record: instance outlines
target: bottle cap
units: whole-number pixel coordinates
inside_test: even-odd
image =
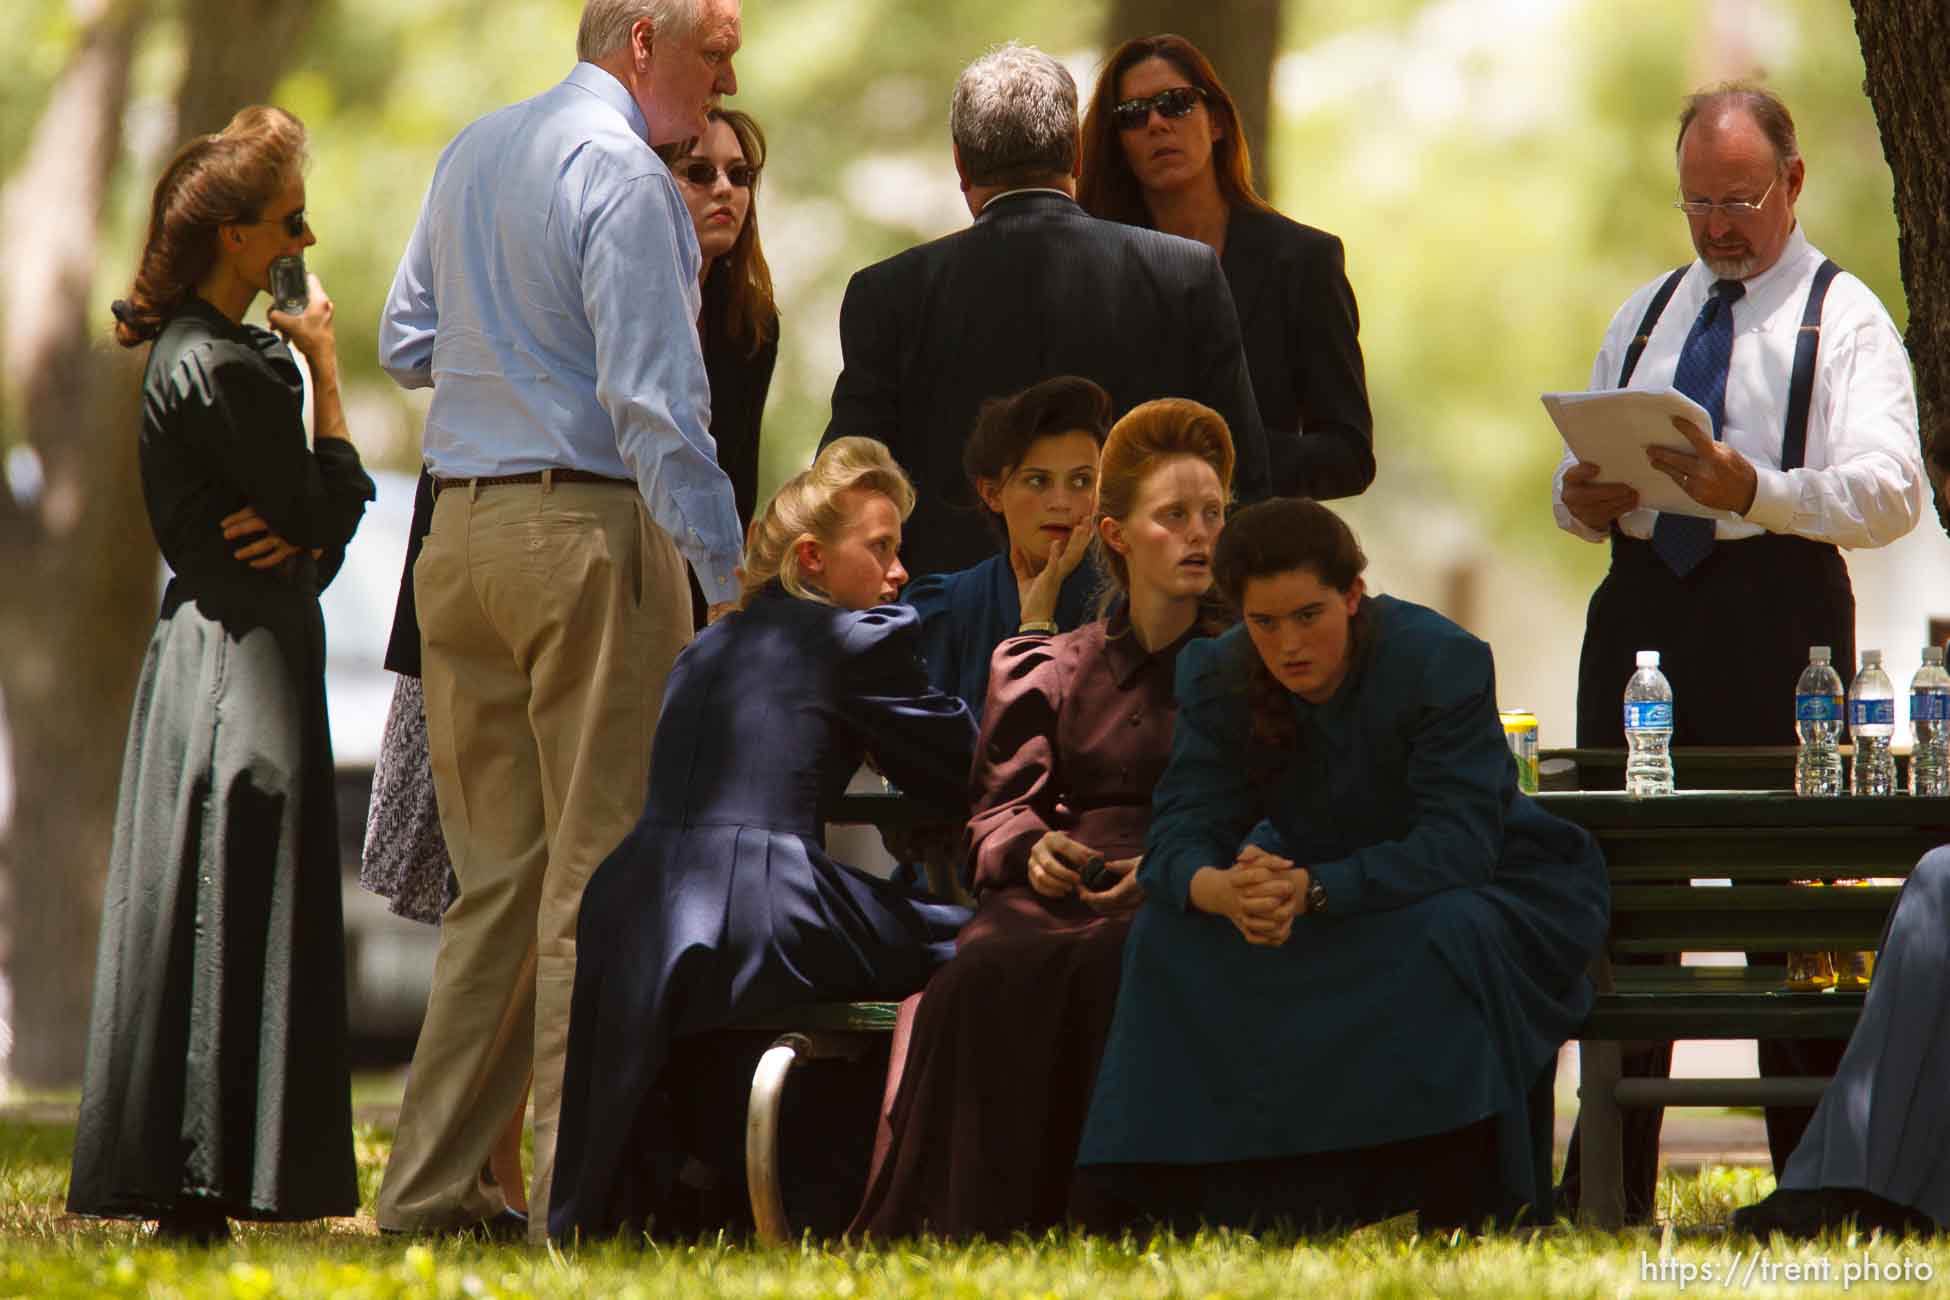
[[[1878,666],[1882,663],[1882,652],[1878,649],[1866,649],[1861,652],[1861,660],[1863,667]]]
[[[1944,661],[1944,649],[1940,646],[1931,646],[1924,649],[1922,659],[1923,663],[1941,665]]]
[[[1829,663],[1832,659],[1832,650],[1830,646],[1822,645],[1810,646],[1809,655],[1811,663]]]
[[[1641,650],[1636,653],[1636,667],[1641,668],[1656,668],[1660,666],[1660,652],[1656,650]]]

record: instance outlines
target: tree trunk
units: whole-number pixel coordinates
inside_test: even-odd
[[[91,323],[101,316],[91,285],[102,215],[120,149],[129,71],[149,5],[131,1],[93,5],[73,56],[52,94],[0,208],[0,265],[8,289],[0,370],[11,413],[42,463],[43,488],[29,508],[0,496],[0,680],[11,738],[16,798],[11,830],[0,844],[0,869],[5,871],[4,953],[12,1001],[10,1074],[31,1085],[61,1085],[77,1078],[85,1035],[103,868],[107,860],[120,753],[144,624],[155,608],[155,551],[145,532],[125,420],[107,423],[103,392],[127,392],[129,367],[91,348]]]
[[[1940,523],[1950,531],[1950,425],[1950,198],[1950,117],[1945,116],[1945,87],[1950,85],[1950,41],[1946,41],[1944,3],[1917,3],[1913,0],[1854,0],[1856,26],[1865,64],[1867,93],[1874,109],[1894,183],[1894,202],[1898,219],[1900,266],[1909,315],[1906,343],[1915,372],[1919,402],[1919,424]]]
[[[1237,105],[1253,155],[1256,188],[1263,194],[1271,193],[1270,143],[1272,70],[1279,46],[1283,0],[1229,0],[1190,5],[1184,0],[1113,0],[1106,28],[1107,50],[1133,37],[1175,33],[1188,39],[1206,55]]]
[[[0,341],[0,388],[43,469],[43,491],[27,508],[0,495],[0,683],[12,745],[16,808],[0,844],[4,962],[12,999],[10,1076],[30,1086],[69,1086],[79,1078],[83,1057],[101,896],[134,681],[157,603],[157,558],[141,497],[135,436],[141,355],[102,342],[104,310],[92,281],[106,197],[119,157],[131,62],[153,5],[144,0],[88,0],[82,37],[35,128],[32,142],[0,205],[0,273],[7,285],[7,309]],[[313,0],[190,0],[187,71],[177,99],[177,120],[214,130],[238,107],[268,96],[296,44]]]

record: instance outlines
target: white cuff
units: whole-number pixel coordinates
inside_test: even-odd
[[[1784,533],[1792,531],[1798,494],[1793,478],[1789,472],[1753,464],[1756,477],[1755,499],[1743,518],[1771,532]]]

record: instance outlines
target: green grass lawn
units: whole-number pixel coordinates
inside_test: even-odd
[[[1225,1233],[1110,1241],[1063,1235],[963,1247],[927,1241],[886,1249],[807,1241],[777,1250],[720,1242],[539,1251],[449,1241],[409,1242],[375,1236],[369,1212],[390,1142],[390,1130],[363,1122],[356,1136],[365,1216],[316,1224],[240,1226],[235,1244],[214,1250],[154,1249],[141,1225],[80,1220],[63,1214],[72,1123],[36,1117],[0,1121],[0,1296],[69,1297],[412,1297],[754,1297],[775,1298],[928,1296],[970,1300],[1119,1296],[1199,1298],[1394,1296],[1579,1297],[1681,1295],[1680,1271],[1694,1269],[1684,1293],[1737,1290],[1748,1295],[1843,1295],[1844,1268],[1905,1271],[1908,1283],[1855,1280],[1846,1293],[1887,1297],[1938,1293],[1936,1278],[1950,1279],[1950,1244],[1839,1239],[1811,1246],[1759,1247],[1716,1231],[1733,1208],[1767,1192],[1772,1176],[1750,1169],[1718,1168],[1664,1179],[1662,1200],[1671,1228],[1602,1235],[1561,1225],[1538,1231],[1471,1238],[1423,1238],[1403,1219],[1337,1238],[1306,1240]],[[1789,1266],[1830,1276],[1827,1286],[1788,1278]]]

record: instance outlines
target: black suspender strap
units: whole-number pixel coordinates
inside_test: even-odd
[[[1797,337],[1784,431],[1780,469],[1787,471],[1803,467],[1808,423],[1810,414],[1823,306],[1830,284],[1841,268],[1832,260],[1825,260],[1813,277]]]
[[[1691,264],[1675,270],[1664,280],[1649,303],[1635,335],[1626,353],[1617,385],[1621,389],[1628,385],[1651,334],[1664,310]]]

